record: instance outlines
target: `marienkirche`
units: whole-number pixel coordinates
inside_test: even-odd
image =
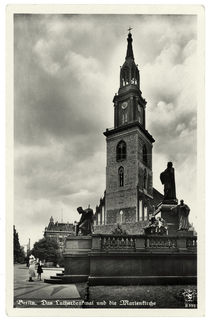
[[[146,130],[146,100],[143,98],[140,86],[140,72],[138,66],[135,62],[132,44],[133,40],[132,35],[129,28],[127,43],[127,49],[125,61],[120,70],[120,86],[118,92],[113,98],[114,110],[114,127],[105,131],[104,134],[106,136],[107,148],[106,181],[106,189],[104,193],[104,197],[100,199],[100,204],[96,207],[95,224],[95,228],[107,232],[112,228],[114,223],[126,224],[126,229],[133,232],[134,226],[144,226],[143,222],[147,222],[150,214],[154,211],[154,206],[158,205],[163,199],[163,195],[153,188],[152,155],[153,144],[155,141],[151,134]],[[141,223],[136,225],[137,222]]]

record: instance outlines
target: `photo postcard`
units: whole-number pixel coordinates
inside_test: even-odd
[[[7,224],[7,314],[13,316],[81,316],[85,315],[130,316],[204,316],[204,233],[205,227],[204,198],[204,10],[202,6],[86,5],[51,6],[43,5],[7,6],[7,42],[6,46],[7,64],[6,80],[7,84]]]

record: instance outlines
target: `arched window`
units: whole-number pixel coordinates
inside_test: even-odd
[[[119,186],[121,187],[124,186],[124,168],[121,166],[118,171]]]
[[[131,69],[131,84],[137,84],[137,81],[136,76],[137,70],[135,65],[133,65]]]
[[[116,159],[117,161],[121,161],[125,159],[126,159],[126,144],[123,140],[121,141],[117,144],[116,153]]]
[[[130,71],[128,66],[124,66],[121,70],[122,83],[123,85],[124,86],[128,84],[129,84],[129,79]]]
[[[147,149],[145,144],[143,147],[143,161],[146,165],[148,160],[147,153]]]

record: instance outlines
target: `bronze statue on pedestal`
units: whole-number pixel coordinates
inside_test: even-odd
[[[79,222],[76,226],[76,237],[79,233],[80,230],[81,234],[82,235],[90,235],[92,234],[93,226],[93,210],[89,207],[86,209],[84,211],[82,207],[78,207],[77,210],[79,214],[83,214],[82,215]]]
[[[189,220],[188,220],[190,209],[188,206],[189,205],[184,204],[184,200],[180,200],[180,204],[175,207],[173,207],[172,212],[178,214],[179,222],[179,226],[178,231],[188,231],[190,226]]]
[[[164,186],[164,203],[173,203],[177,204],[176,194],[175,179],[175,173],[172,162],[168,162],[167,167],[160,175],[160,178],[161,182]]]

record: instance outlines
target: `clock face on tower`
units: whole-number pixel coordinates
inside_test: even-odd
[[[128,105],[128,103],[126,101],[122,103],[121,106],[122,109],[126,109]]]

